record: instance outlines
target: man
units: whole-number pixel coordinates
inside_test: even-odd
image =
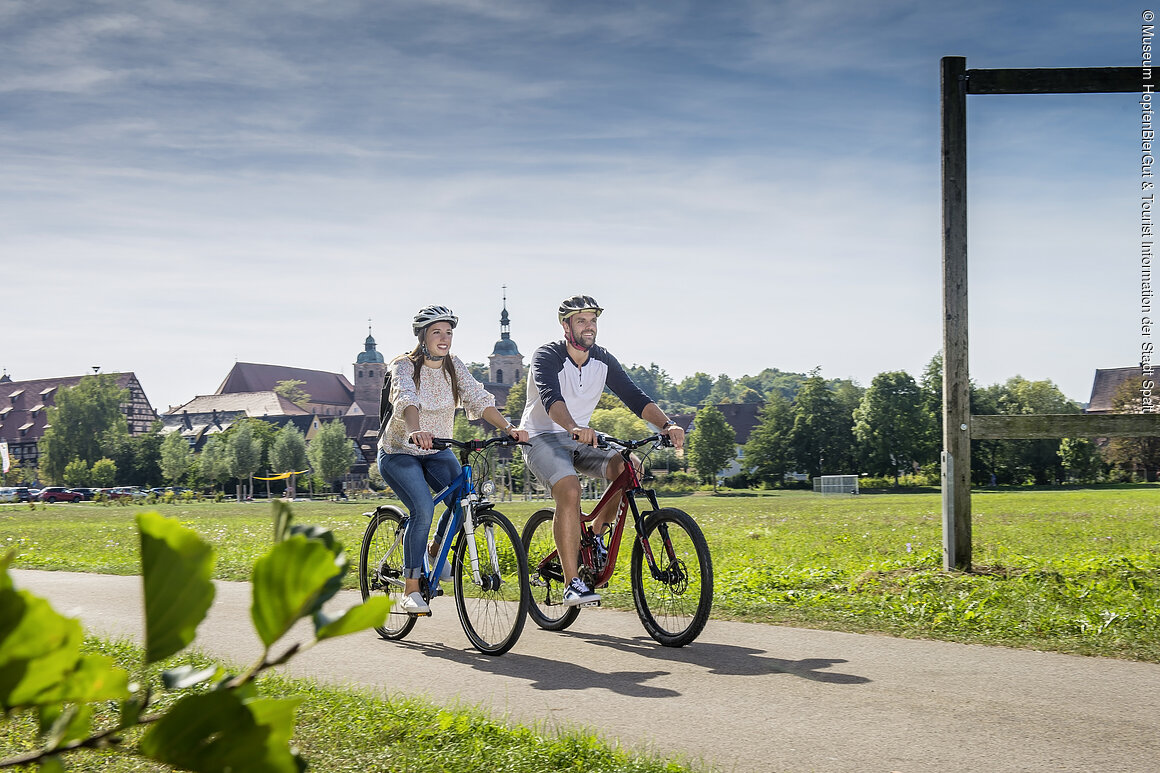
[[[557,313],[565,339],[544,345],[534,352],[527,382],[527,401],[519,429],[529,432],[531,446],[525,451],[526,465],[551,492],[556,506],[552,528],[567,586],[562,602],[566,607],[599,602],[600,597],[578,577],[581,534],[581,490],[578,473],[613,480],[623,471],[624,459],[615,451],[597,448],[596,432],[587,425],[606,385],[634,413],[660,429],[678,450],[683,445],[684,433],[627,375],[618,361],[608,351],[596,345],[597,321],[603,310],[591,296],[579,295],[564,300]],[[619,498],[594,516],[592,527],[597,536],[615,519]],[[602,538],[597,539],[597,550],[604,555],[607,550]]]

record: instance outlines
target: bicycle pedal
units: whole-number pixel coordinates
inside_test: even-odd
[[[579,605],[581,608],[592,607],[601,607],[601,600],[597,600],[583,603]]]

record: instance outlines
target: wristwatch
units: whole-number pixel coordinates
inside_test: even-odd
[[[659,428],[663,431],[668,429],[672,427],[678,427],[677,423],[669,419]]]

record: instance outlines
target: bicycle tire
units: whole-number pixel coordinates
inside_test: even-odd
[[[484,655],[501,655],[512,648],[521,634],[525,622],[529,595],[526,581],[527,561],[523,546],[515,527],[508,518],[498,511],[489,509],[475,514],[475,527],[471,538],[476,546],[482,584],[476,584],[473,576],[466,532],[461,530],[457,541],[452,567],[456,605],[463,628],[469,640]],[[488,533],[493,537],[495,556],[489,554]]]
[[[399,610],[399,603],[403,595],[403,553],[402,530],[406,518],[399,509],[392,506],[382,506],[372,515],[363,536],[359,554],[359,581],[361,594],[364,602],[376,593],[383,593],[391,599],[392,605],[384,625],[375,629],[381,637],[390,640],[403,639],[415,625],[416,617]]]
[[[534,513],[525,524],[522,534],[522,542],[527,555],[529,596],[528,614],[540,628],[551,631],[565,630],[574,623],[580,611],[580,607],[566,607],[561,604],[566,583],[558,557],[545,566],[541,566],[547,557],[557,550],[552,525],[554,514],[553,509],[543,509]]]
[[[706,540],[695,520],[685,512],[672,508],[661,508],[645,517],[643,536],[648,540],[662,578],[653,577],[646,561],[640,539],[635,540],[631,558],[631,584],[634,602],[640,619],[649,635],[664,646],[679,647],[689,644],[700,634],[708,620],[712,606],[713,574],[711,558]],[[666,535],[673,548],[674,561],[663,542]]]

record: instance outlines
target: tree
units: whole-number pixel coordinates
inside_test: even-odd
[[[505,405],[503,410],[506,416],[514,423],[518,424],[523,413],[525,406],[527,394],[527,379],[517,379],[512,385],[508,393]]]
[[[678,401],[689,406],[696,406],[704,401],[713,387],[715,381],[707,374],[698,372],[693,375],[685,378],[675,387],[675,396]]]
[[[1091,440],[1084,438],[1065,438],[1061,440],[1058,453],[1069,480],[1080,483],[1093,483],[1098,481],[1104,472],[1104,464],[1097,447]]]
[[[648,424],[621,403],[611,408],[599,408],[594,411],[588,425],[593,429],[620,439],[634,439],[643,437],[649,434]]]
[[[118,440],[128,437],[128,424],[120,406],[129,399],[129,391],[118,386],[112,374],[84,376],[74,387],[62,389],[57,393],[54,406],[48,408],[47,421],[49,426],[39,444],[41,474],[55,484],[62,480],[65,468],[74,458],[89,464],[106,455]]]
[[[790,403],[775,391],[768,398],[759,415],[759,423],[752,431],[744,449],[744,460],[752,475],[767,486],[784,484],[785,474],[791,471],[792,463],[791,437],[793,426],[793,415]]]
[[[463,442],[475,439],[480,435],[480,430],[473,426],[463,410],[456,410],[454,417],[452,437],[456,440]]]
[[[930,434],[929,428],[925,425],[921,391],[912,377],[903,370],[877,374],[854,412],[854,434],[862,449],[867,471],[877,475],[893,475],[897,487],[899,470],[920,460],[923,445]]]
[[[277,394],[289,400],[299,407],[305,409],[313,397],[300,388],[307,382],[301,380],[293,379],[277,381],[273,391]]]
[[[275,436],[269,451],[271,471],[277,473],[296,472],[305,470],[308,465],[305,436],[293,423],[287,423]],[[291,476],[287,488],[293,496],[296,488],[294,484],[295,476]]]
[[[309,444],[307,450],[308,457],[314,472],[326,481],[335,481],[348,472],[357,457],[357,452],[353,444],[346,436],[345,426],[341,420],[324,423]]]
[[[193,454],[188,442],[179,432],[171,432],[162,439],[160,454],[160,464],[162,473],[167,481],[173,484],[179,483],[189,472],[193,464]]]
[[[469,373],[478,381],[482,383],[488,383],[490,380],[490,372],[489,368],[486,364],[477,362],[465,363]]]
[[[714,406],[710,405],[697,412],[692,433],[690,433],[687,444],[690,465],[695,468],[702,481],[712,481],[714,490],[717,491],[717,473],[726,467],[735,457],[736,433],[726,421],[723,414]]]
[[[116,464],[112,459],[106,458],[102,458],[93,463],[90,475],[90,481],[92,486],[99,487],[109,487],[115,485],[117,481],[118,469]]]
[[[734,397],[735,384],[727,374],[721,373],[705,398],[705,401],[715,405],[735,402]]]
[[[1031,481],[1038,485],[1044,485],[1064,478],[1064,471],[1059,453],[1060,439],[1043,440],[1017,440],[1001,441],[997,454],[999,464],[995,471],[999,482],[1020,483]],[[1062,393],[1051,380],[1030,381],[1018,375],[1009,379],[1002,385],[994,388],[995,402],[1000,414],[1071,414],[1080,412],[1079,407]]]
[[[80,459],[74,459],[66,465],[63,474],[63,479],[64,485],[74,487],[89,485],[90,474],[90,466]]]
[[[198,468],[201,478],[212,486],[222,483],[230,477],[227,455],[228,451],[228,441],[221,433],[211,435],[203,447],[198,458]]]
[[[625,370],[627,375],[648,395],[655,401],[671,399],[671,394],[675,386],[670,376],[654,362],[647,367],[635,364]]]
[[[827,472],[841,472],[841,464],[848,452],[843,436],[843,428],[853,423],[840,415],[840,407],[832,392],[815,368],[803,384],[793,404],[794,425],[791,434],[791,445],[797,469],[806,472],[813,478]]]
[[[231,427],[233,431],[230,435],[225,457],[230,475],[238,480],[240,484],[244,485],[252,475],[260,469],[262,454],[262,450],[260,444],[254,436],[253,421],[246,419]]]
[[[1127,475],[1138,475],[1148,482],[1155,481],[1160,470],[1160,438],[1150,437],[1133,438],[1129,437],[1110,438],[1104,453],[1104,457],[1108,463],[1120,469]],[[1112,408],[1115,413],[1144,413],[1140,391],[1141,381],[1129,379],[1123,382],[1112,397]]]

